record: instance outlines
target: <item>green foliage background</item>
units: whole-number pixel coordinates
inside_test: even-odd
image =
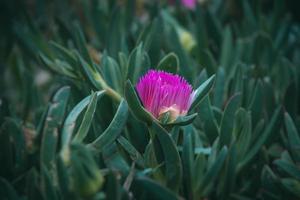
[[[199,1],[194,11],[184,8],[179,2],[130,0],[90,0],[51,1],[39,0],[30,1],[4,0],[0,3],[0,143],[0,199],[218,199],[300,199],[300,138],[299,134],[300,120],[299,116],[300,106],[300,32],[298,8],[298,1],[270,0],[213,0]],[[187,116],[170,124],[160,123],[144,110],[134,90],[135,82],[149,69],[159,69],[181,74],[197,89],[197,100]]]

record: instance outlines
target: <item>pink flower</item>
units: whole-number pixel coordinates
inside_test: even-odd
[[[181,2],[186,8],[193,9],[196,7],[197,0],[181,0]]]
[[[144,106],[155,118],[159,119],[164,113],[169,112],[171,120],[175,120],[178,116],[182,116],[186,115],[191,105],[193,98],[193,91],[192,87],[183,77],[162,71],[150,70],[142,77],[141,77],[136,86],[137,91],[140,98]]]

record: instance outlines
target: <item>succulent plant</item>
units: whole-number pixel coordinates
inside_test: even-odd
[[[281,0],[267,1],[236,1],[232,0],[190,1],[103,0],[81,1],[35,1],[30,3],[16,0],[1,2],[0,42],[0,199],[210,199],[300,199],[300,142],[299,129],[300,27],[293,9],[293,2]]]

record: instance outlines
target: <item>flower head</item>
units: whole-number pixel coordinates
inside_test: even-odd
[[[182,116],[186,115],[191,105],[193,98],[193,91],[192,87],[183,77],[162,71],[150,70],[142,77],[141,77],[136,86],[137,91],[142,102],[144,106],[155,118],[159,119],[164,113],[169,112],[170,116],[170,120],[175,120],[178,116]]]
[[[194,9],[196,6],[197,0],[181,0],[182,4],[187,8],[190,9]]]

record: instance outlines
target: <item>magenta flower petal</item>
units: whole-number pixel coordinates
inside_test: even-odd
[[[182,3],[186,8],[193,9],[196,7],[197,0],[181,0]]]
[[[193,91],[192,87],[183,77],[162,71],[150,70],[142,77],[141,77],[136,86],[137,91],[140,98],[144,106],[155,118],[159,118],[160,115],[164,113],[170,111],[172,118],[176,118],[180,115],[186,115],[191,105],[193,97]]]

